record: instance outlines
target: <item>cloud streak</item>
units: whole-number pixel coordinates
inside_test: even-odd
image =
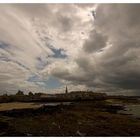
[[[140,42],[139,38],[140,34],[139,32],[140,24],[139,16],[140,8],[140,4],[6,4],[8,5],[2,4],[0,6],[0,71],[0,88],[1,92],[6,90],[10,93],[19,89],[26,91],[31,90],[36,92],[39,91],[45,92],[53,90],[63,91],[62,90],[65,84],[70,85],[70,88],[76,89],[76,87],[83,89],[94,89],[95,91],[106,92],[117,94],[118,93],[125,94],[130,93],[138,95],[139,94],[140,72],[139,73],[140,65],[140,59],[139,55],[140,51]],[[91,11],[96,11],[96,18],[94,19]]]
[[[60,62],[65,63],[66,60],[70,61],[77,52],[77,51],[81,46],[77,41],[80,37],[81,27],[88,21],[90,25],[90,19],[87,18],[86,20],[82,17],[86,16],[85,10],[81,9],[77,5],[71,4],[66,5],[64,4],[0,4],[0,17],[1,21],[0,26],[0,67],[1,71],[0,74],[2,79],[0,85],[1,92],[6,90],[10,93],[19,89],[25,90],[40,91],[47,91],[49,87],[48,86],[50,83],[45,82],[50,79],[54,75],[50,75],[49,70],[55,62]],[[89,29],[85,28],[82,30],[87,33]],[[35,82],[32,77],[37,77]],[[85,13],[81,16],[80,12]],[[77,43],[77,48],[74,47]]]

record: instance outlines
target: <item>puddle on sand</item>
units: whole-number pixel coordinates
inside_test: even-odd
[[[125,106],[125,110],[121,110],[117,112],[119,113],[128,114],[130,114],[135,117],[138,118],[140,118],[140,104],[138,105],[127,105]]]

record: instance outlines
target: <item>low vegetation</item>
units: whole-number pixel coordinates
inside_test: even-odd
[[[139,136],[140,134],[140,120],[127,115],[116,114],[116,112],[112,112],[111,108],[113,108],[115,111],[115,107],[109,105],[104,101],[92,102],[93,101],[87,102],[82,102],[77,102],[72,104],[68,106],[63,105],[53,106],[43,106],[39,108],[21,109],[16,109],[9,111],[4,111],[0,113],[0,123],[2,128],[1,131],[0,135],[3,136]]]

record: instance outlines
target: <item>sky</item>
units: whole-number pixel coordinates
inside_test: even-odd
[[[25,92],[33,91],[34,92],[57,93],[64,92],[65,86],[67,85],[69,90],[92,90],[98,92],[104,92],[112,94],[126,94],[139,95],[140,87],[140,32],[140,20],[139,16],[140,10],[140,4],[83,4],[77,3],[79,4],[0,4],[0,94],[6,93],[13,94],[19,89]]]

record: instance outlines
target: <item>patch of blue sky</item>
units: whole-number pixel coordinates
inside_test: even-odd
[[[50,76],[48,80],[47,79],[46,84],[47,88],[52,89],[58,88],[62,86],[64,84],[60,82],[60,80],[52,76]]]
[[[0,42],[0,48],[5,49],[12,47],[8,44],[3,42],[2,42]]]
[[[52,55],[51,56],[51,57],[64,59],[65,58],[68,56],[65,54],[64,55],[64,50],[62,49],[50,48],[54,54]]]
[[[42,86],[47,89],[53,89],[61,87],[63,85],[60,81],[60,80],[52,76],[51,76],[47,79],[41,79],[39,76],[35,75],[34,75],[28,78],[29,83],[30,82],[32,82],[38,85],[39,85],[41,84],[37,84],[39,83],[44,83],[42,84],[41,85]]]

